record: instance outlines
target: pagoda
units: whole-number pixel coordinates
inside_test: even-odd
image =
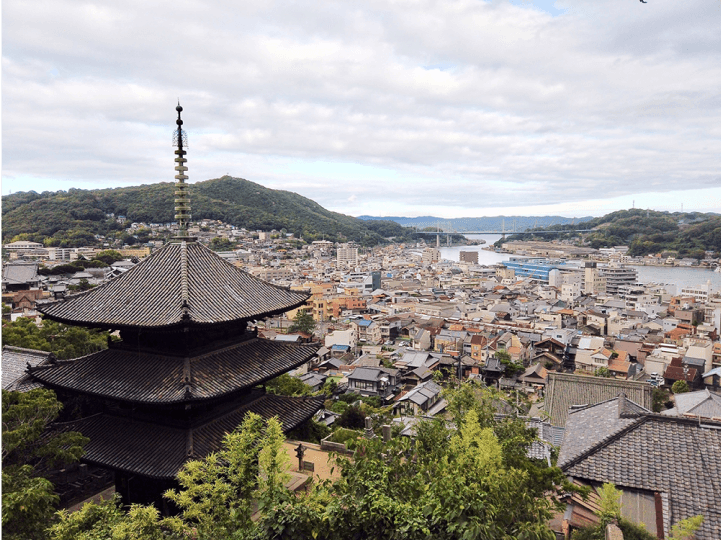
[[[123,274],[95,288],[37,306],[46,318],[71,325],[118,331],[122,340],[109,342],[108,349],[68,361],[60,361],[30,369],[31,377],[64,396],[83,396],[92,403],[92,415],[65,424],[64,429],[78,431],[89,438],[83,461],[115,471],[116,489],[127,503],[154,503],[164,509],[163,491],[174,486],[174,479],[186,461],[201,458],[220,448],[224,435],[241,424],[246,413],[253,412],[265,418],[278,417],[287,432],[309,419],[322,407],[323,397],[286,397],[266,393],[262,384],[307,362],[316,352],[318,347],[261,339],[247,324],[303,306],[309,295],[266,283],[237,268],[189,236],[190,204],[187,192],[187,142],[179,103],[174,139],[176,161],[175,206],[179,233],[169,243]]]

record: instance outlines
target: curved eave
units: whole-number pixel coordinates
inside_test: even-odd
[[[284,432],[290,431],[309,419],[323,406],[324,397],[298,398],[266,395],[272,403],[266,404],[263,396],[223,417],[231,417],[229,422],[222,417],[192,429],[192,438],[200,437],[202,441],[200,453],[188,457],[187,450],[188,430],[161,426],[145,421],[110,416],[102,413],[76,421],[68,422],[59,427],[64,431],[78,431],[91,438],[81,461],[113,470],[160,480],[172,480],[189,459],[201,459],[210,453],[219,449],[225,434],[237,428],[248,412],[254,412],[266,420],[274,416],[279,417]],[[282,402],[295,407],[295,413],[289,412]],[[149,455],[149,448],[163,449]],[[108,425],[116,427],[108,432]],[[88,427],[87,433],[83,433],[83,427]],[[121,432],[123,439],[116,440]]]
[[[154,406],[166,408],[172,408],[180,406],[198,404],[208,404],[225,399],[247,391],[252,388],[263,384],[272,379],[290,371],[309,361],[316,353],[318,348],[308,345],[304,345],[308,350],[306,354],[277,372],[269,374],[247,384],[241,385],[227,391],[208,396],[193,396],[189,398],[171,399],[134,399],[120,395],[109,395],[105,393],[73,387],[42,379],[39,375],[43,372],[51,370],[54,366],[45,366],[34,368],[29,374],[33,380],[44,387],[65,392],[69,392],[111,402],[121,403],[145,406]],[[68,362],[82,361],[83,356],[75,360]]]
[[[311,295],[307,293],[297,293],[306,295],[302,300],[274,310],[261,313],[251,316],[240,317],[233,319],[203,322],[193,321],[192,316],[187,320],[179,320],[171,324],[159,325],[133,325],[110,322],[103,322],[74,319],[70,319],[47,313],[43,310],[41,305],[36,306],[36,310],[40,312],[45,318],[68,325],[109,330],[117,330],[148,329],[162,331],[169,331],[176,330],[181,331],[186,328],[206,328],[214,325],[235,323],[245,321],[259,320],[279,315],[291,310],[304,306]]]

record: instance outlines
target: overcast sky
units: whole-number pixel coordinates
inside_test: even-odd
[[[4,0],[2,10],[3,192],[127,186],[173,180],[171,140],[179,97],[189,138],[189,176],[193,182],[231,174],[274,188],[297,192],[332,210],[350,214],[457,217],[508,214],[585,216],[631,207],[721,212],[721,0],[521,0],[357,1],[160,1]]]

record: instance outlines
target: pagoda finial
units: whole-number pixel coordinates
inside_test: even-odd
[[[176,182],[175,187],[175,218],[179,226],[178,238],[188,238],[188,225],[191,218],[190,209],[190,203],[187,192],[187,185],[185,182],[189,177],[185,174],[188,169],[185,165],[187,161],[184,156],[188,153],[184,149],[188,147],[186,132],[182,129],[183,121],[181,118],[182,107],[179,102],[175,110],[179,113],[176,121],[177,127],[173,136],[173,146],[177,146],[175,152],[176,156],[175,160],[176,164],[175,170],[179,173],[175,175]]]

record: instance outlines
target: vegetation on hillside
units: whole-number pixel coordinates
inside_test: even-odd
[[[702,259],[706,250],[721,252],[721,216],[713,214],[691,213],[672,213],[638,209],[630,209],[615,212],[584,222],[581,228],[593,230],[585,233],[566,232],[581,227],[571,224],[559,225],[537,230],[550,231],[558,231],[558,235],[537,234],[529,233],[514,235],[505,240],[499,240],[495,245],[500,246],[504,241],[515,240],[526,240],[577,239],[578,244],[596,248],[629,245],[629,254],[633,256],[671,252],[680,257],[690,257]]]
[[[45,389],[37,389],[26,393],[2,391],[2,534],[4,538],[15,540],[47,539],[46,528],[54,522],[55,506],[60,498],[55,494],[53,484],[43,477],[50,468],[77,461],[81,456],[88,439],[76,432],[47,432],[45,428],[59,416],[62,406],[52,391]]]
[[[340,479],[314,483],[307,492],[292,493],[285,488],[289,459],[283,446],[284,437],[279,422],[248,414],[239,430],[227,435],[222,449],[204,459],[188,462],[178,476],[178,489],[165,493],[180,512],[171,518],[162,518],[154,507],[136,505],[124,513],[116,500],[88,504],[76,513],[61,512],[48,534],[52,540],[153,539],[294,538],[342,539],[361,538],[456,538],[501,539],[522,538],[539,540],[555,538],[547,524],[552,510],[563,507],[556,498],[572,488],[559,469],[527,457],[527,449],[536,436],[519,418],[494,419],[493,396],[465,385],[448,395],[456,428],[440,419],[419,423],[416,438],[396,437],[385,443],[381,437],[355,439],[356,453],[352,459],[336,456]]]
[[[123,215],[131,222],[168,223],[174,221],[174,191],[172,183],[159,183],[150,185],[96,190],[73,189],[55,192],[22,192],[2,197],[3,229],[3,242],[19,239],[41,242],[48,246],[69,246],[91,245],[97,242],[95,235],[119,234],[126,243],[147,241],[139,230],[138,238],[122,233],[124,227],[108,214]],[[334,241],[354,240],[366,246],[375,245],[390,237],[400,240],[410,240],[414,231],[391,221],[366,221],[327,210],[315,202],[293,192],[269,189],[261,185],[242,179],[225,176],[221,178],[190,184],[188,188],[194,220],[213,219],[250,230],[284,230],[308,241],[323,239]]]

